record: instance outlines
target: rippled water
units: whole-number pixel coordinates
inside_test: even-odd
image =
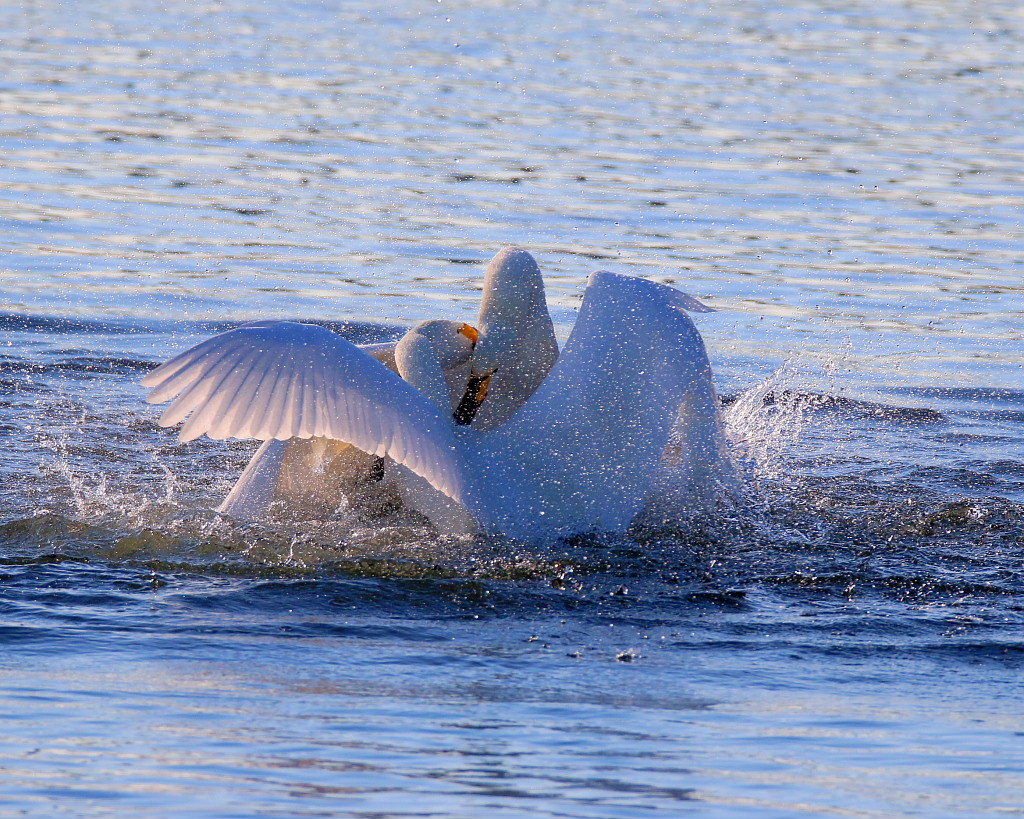
[[[1016,2],[551,3],[357,2],[62,3],[37,0],[0,7],[0,638],[0,815],[481,817],[969,817],[1024,815],[1024,241],[1019,167],[1024,140],[1024,16]],[[671,282],[720,308],[700,318],[746,473],[744,496],[710,517],[669,520],[621,539],[582,537],[531,550],[467,540],[438,540],[414,519],[359,517],[263,527],[237,525],[210,513],[246,462],[252,443],[177,442],[142,401],[141,376],[155,362],[233,323],[270,316],[322,320],[360,342],[392,337],[414,319],[475,316],[482,264],[505,243],[529,247],[544,269],[557,327],[567,334],[587,274],[604,267]]]

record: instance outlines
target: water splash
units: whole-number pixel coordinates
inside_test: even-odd
[[[792,389],[799,379],[807,375],[797,366],[788,362],[758,384],[740,393],[724,410],[723,417],[727,436],[740,465],[762,479],[778,479],[789,473],[787,466],[808,422],[811,402],[805,395]],[[775,396],[786,396],[779,401]]]

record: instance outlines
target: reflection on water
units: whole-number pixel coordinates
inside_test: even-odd
[[[14,815],[598,817],[990,816],[1022,813],[1019,675],[1024,654],[1023,254],[1019,203],[1021,16],[1014,3],[669,3],[261,2],[65,4],[40,0],[0,7],[0,427],[0,813]],[[605,267],[671,282],[721,309],[698,320],[716,367],[745,488],[711,515],[662,519],[623,538],[578,537],[537,550],[470,539],[439,540],[416,519],[369,519],[342,508],[333,520],[244,527],[211,513],[249,457],[251,442],[178,444],[142,402],[141,375],[152,363],[238,321],[269,317],[317,319],[360,343],[389,338],[414,319],[475,316],[482,263],[504,244],[527,245],[543,265],[558,331],[568,333],[587,274]]]

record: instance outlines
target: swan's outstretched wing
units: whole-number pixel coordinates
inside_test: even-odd
[[[620,529],[628,525],[652,487],[680,408],[692,403],[686,423],[688,440],[696,448],[716,449],[720,440],[720,423],[708,359],[702,339],[686,312],[701,303],[670,287],[631,277],[603,272],[591,275],[575,327],[548,377],[520,411],[500,428],[480,438],[475,456],[493,476],[487,483],[492,489],[503,481],[511,486],[505,503],[494,503],[498,510],[528,501],[543,512],[536,525],[545,530]],[[520,498],[513,503],[513,492],[520,491]],[[517,465],[513,468],[502,467],[503,462]],[[508,521],[495,522],[508,529]],[[523,476],[540,476],[539,482]]]
[[[171,426],[191,415],[179,434],[182,441],[194,440],[204,434],[216,439],[253,438],[262,440],[321,437],[349,443],[370,454],[392,457],[454,499],[461,497],[463,472],[451,424],[431,401],[387,367],[340,336],[321,327],[291,322],[259,322],[220,334],[180,354],[149,373],[142,383],[154,389],[147,400],[153,404],[176,398],[160,419],[161,426]]]
[[[239,520],[258,521],[267,517],[272,503],[286,495],[288,500],[301,494],[302,498],[319,500],[324,510],[336,508],[341,491],[329,495],[328,490],[337,486],[348,489],[347,479],[378,459],[346,444],[345,457],[338,457],[338,448],[325,439],[311,439],[269,440],[256,450],[247,466],[217,511]],[[392,370],[396,372],[395,351],[397,341],[356,345]],[[301,493],[284,489],[300,482],[304,484]],[[307,468],[297,471],[289,467],[297,461]],[[337,468],[338,461],[344,461],[342,470]],[[307,487],[313,474],[312,487]]]

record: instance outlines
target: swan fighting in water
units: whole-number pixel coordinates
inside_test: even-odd
[[[313,461],[339,457],[375,470],[382,457],[406,504],[427,516],[441,532],[476,531],[530,540],[589,531],[622,531],[637,517],[664,473],[667,461],[689,465],[691,474],[709,481],[726,457],[717,398],[703,341],[686,312],[708,310],[700,302],[668,286],[604,271],[591,275],[574,329],[559,355],[538,267],[526,251],[509,249],[499,253],[488,267],[478,331],[459,322],[433,321],[416,326],[397,343],[362,349],[324,328],[291,322],[260,322],[223,333],[166,362],[147,376],[151,404],[177,397],[159,421],[166,427],[187,419],[180,438],[253,438],[265,441],[221,510],[245,517],[281,488],[290,448],[306,448]]]
[[[458,357],[466,339],[453,334],[433,336],[433,348],[453,362],[445,367],[454,420],[482,431],[492,429],[513,415],[543,381],[559,353],[547,305],[542,275],[534,258],[525,250],[506,248],[495,256],[486,269],[480,310],[474,337],[476,374],[471,371],[468,360]],[[348,444],[316,437],[308,439],[268,440],[260,447],[218,511],[240,520],[261,520],[267,517],[275,501],[312,515],[328,515],[337,507],[342,494],[352,499],[384,477],[387,486],[396,489],[404,502],[428,516],[442,530],[466,528],[460,514],[452,521],[448,502],[443,497],[422,489],[413,503],[410,475],[396,471],[388,458],[383,461]],[[400,343],[373,344],[360,347],[414,384],[418,377],[399,367],[395,349],[409,345],[420,329],[415,327]],[[454,343],[456,350],[443,350],[445,343]],[[435,403],[447,406],[435,393]]]

